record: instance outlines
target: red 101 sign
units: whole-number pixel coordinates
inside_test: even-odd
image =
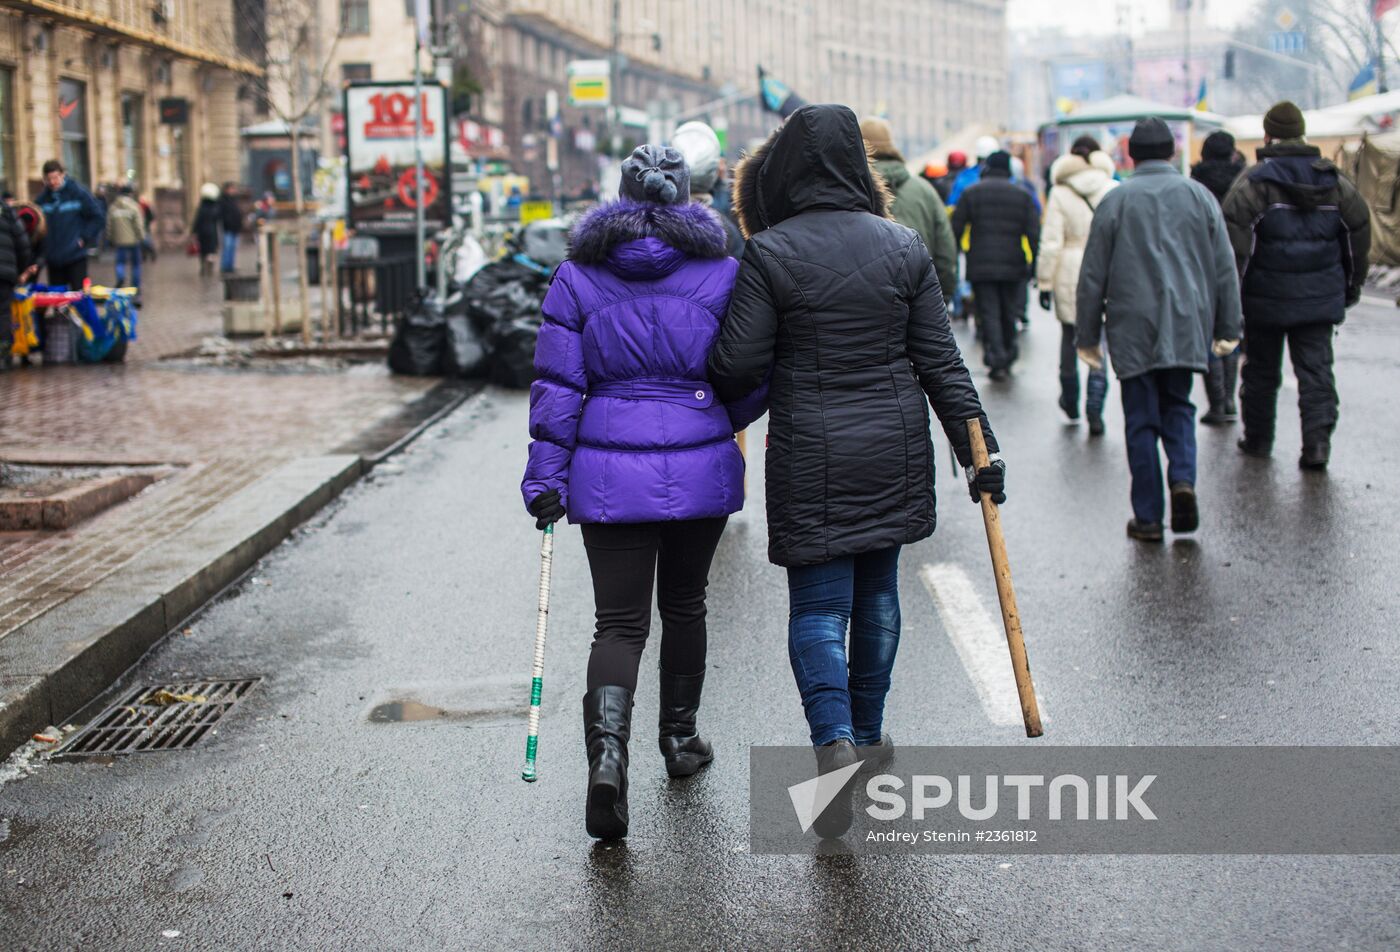
[[[413,138],[415,134],[415,118],[413,114],[413,100],[409,95],[397,92],[387,94],[379,93],[368,98],[374,115],[364,123],[363,134],[365,139],[390,139]],[[422,114],[422,134],[429,137],[434,134],[434,125],[429,115],[431,111],[428,101],[428,95],[424,93],[420,103]]]

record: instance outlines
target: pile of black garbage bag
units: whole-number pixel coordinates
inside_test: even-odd
[[[567,225],[557,219],[532,223],[516,239],[508,255],[479,269],[463,289],[452,291],[444,301],[433,295],[425,296],[398,322],[389,351],[389,365],[395,374],[483,378],[504,387],[527,388],[534,379],[534,352],[542,319],[541,308],[553,272],[566,256]]]

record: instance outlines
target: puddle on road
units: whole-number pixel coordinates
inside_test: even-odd
[[[374,704],[367,716],[369,723],[382,724],[438,722],[469,723],[478,726],[507,723],[524,717],[528,687],[518,678],[488,678],[449,685],[418,685],[413,688],[389,691],[387,699]]]
[[[378,705],[371,710],[369,720],[375,723],[392,723],[437,720],[462,720],[467,716],[466,712],[452,711],[427,705],[415,700],[409,699],[388,702]]]

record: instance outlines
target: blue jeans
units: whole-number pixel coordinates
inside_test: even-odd
[[[843,737],[863,746],[880,741],[885,696],[888,692],[901,629],[898,584],[899,546],[842,558],[818,565],[788,568],[790,598],[789,643],[790,660],[805,710],[813,746],[822,746]],[[850,646],[848,661],[846,638],[849,624]]]
[[[231,272],[235,270],[235,260],[240,235],[234,233],[224,232],[222,236],[220,267],[222,272]]]
[[[1169,484],[1184,482],[1194,486],[1196,479],[1195,407],[1190,400],[1194,375],[1186,368],[1154,371],[1119,381],[1125,420],[1125,439],[1131,477],[1131,495],[1134,514],[1140,523],[1161,523],[1165,512],[1159,446],[1165,449],[1168,460],[1167,480]]]
[[[115,271],[116,283],[120,286],[128,286],[139,288],[141,283],[141,246],[137,245],[115,246]],[[129,286],[127,280],[129,272],[130,278]]]
[[[1072,324],[1061,324],[1062,332],[1060,359],[1061,402],[1077,409],[1079,404],[1080,388],[1076,342],[1076,327]],[[1109,387],[1106,368],[1102,367],[1096,370],[1089,368],[1087,376],[1087,395],[1085,410],[1089,415],[1101,415]]]

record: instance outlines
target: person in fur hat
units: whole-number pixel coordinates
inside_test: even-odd
[[[766,389],[760,382],[730,400],[718,399],[706,377],[706,357],[729,301],[739,263],[726,254],[727,235],[715,211],[691,200],[689,168],[674,148],[644,144],[621,165],[620,200],[595,206],[573,226],[568,257],[557,269],[546,297],[535,357],[537,379],[531,388],[529,458],[521,489],[526,507],[540,530],[566,516],[581,529],[594,586],[597,619],[582,707],[589,772],[585,811],[586,831],[601,840],[628,834],[628,746],[640,658],[648,637],[654,587],[661,620],[659,745],[670,777],[691,775],[713,759],[712,746],[697,733],[696,723],[706,665],[705,596],[710,565],[728,517],[744,502],[744,462],[734,436],[766,410]]]
[[[887,762],[894,746],[882,729],[884,706],[900,634],[898,563],[901,547],[927,537],[935,530],[934,451],[930,434],[930,402],[968,475],[969,494],[1004,501],[1004,464],[973,470],[966,420],[979,419],[990,450],[998,448],[949,324],[942,291],[926,244],[916,232],[889,219],[892,195],[869,159],[855,114],[843,105],[806,105],[735,169],[734,205],[748,241],[728,313],[707,365],[720,398],[735,400],[771,377],[771,403],[765,481],[770,560],[787,569],[790,594],[789,653],[820,772]],[[837,837],[850,827],[850,780],[814,824],[821,836]]]

